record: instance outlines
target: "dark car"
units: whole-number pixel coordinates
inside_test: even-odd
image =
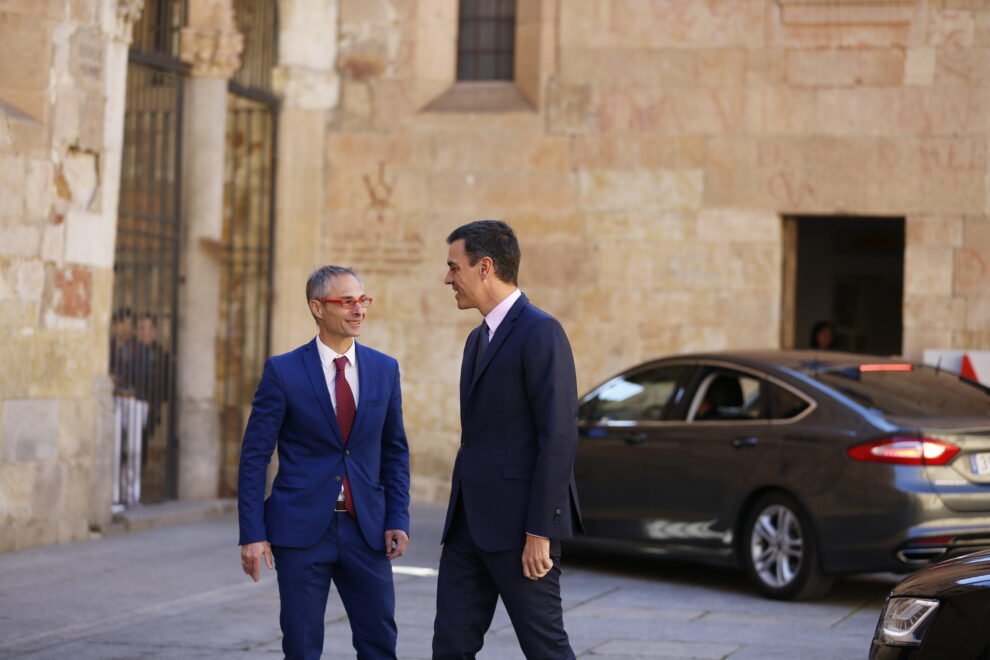
[[[875,571],[911,571],[947,558],[990,547],[990,389],[941,369],[894,359],[848,353],[770,350],[678,356],[644,363],[606,381],[581,399],[580,434],[575,471],[587,535],[580,542],[742,567],[765,596],[784,599],[808,598],[825,593],[834,575]]]
[[[982,551],[945,562],[910,575],[894,587],[884,604],[870,651],[870,660],[905,660],[990,659],[990,630],[987,626],[987,616],[990,611],[990,551]]]

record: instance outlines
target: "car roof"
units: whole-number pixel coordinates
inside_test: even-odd
[[[905,363],[905,358],[897,356],[883,356],[836,351],[785,349],[747,349],[673,355],[660,359],[695,360],[723,360],[760,367],[774,366],[809,374],[817,371],[866,364],[888,364]]]

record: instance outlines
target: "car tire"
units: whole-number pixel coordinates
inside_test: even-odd
[[[749,578],[765,597],[784,600],[801,600],[823,596],[834,581],[820,573],[817,539],[807,517],[794,499],[786,494],[777,492],[764,495],[749,510],[740,540],[741,555]]]

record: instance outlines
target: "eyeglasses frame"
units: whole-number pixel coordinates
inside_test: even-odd
[[[359,305],[363,308],[369,307],[373,301],[373,297],[363,296],[359,298],[337,299],[312,299],[317,302],[326,303],[336,303],[347,309],[353,309],[355,305]]]

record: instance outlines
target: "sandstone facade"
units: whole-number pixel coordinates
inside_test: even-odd
[[[71,2],[42,1],[0,3],[0,354],[0,529],[0,551],[87,538],[91,529],[109,521],[112,404],[107,369],[108,328],[115,233],[121,129],[120,106],[111,100],[122,98],[131,17],[127,3],[96,1]]]
[[[459,435],[457,380],[463,339],[480,318],[458,310],[443,284],[447,232],[464,221],[495,217],[512,223],[523,241],[522,287],[534,302],[559,317],[572,339],[582,391],[632,363],[671,352],[787,344],[785,216],[905,217],[903,349],[916,359],[924,348],[990,348],[990,6],[979,0],[518,0],[515,82],[456,83],[457,0],[282,0],[276,88],[284,101],[279,116],[272,353],[292,349],[315,333],[301,296],[306,275],[319,264],[338,263],[357,267],[374,299],[363,341],[398,357],[402,368],[415,497],[443,498]],[[0,3],[0,355],[0,550],[82,538],[109,518],[109,382],[106,369],[127,32],[140,0],[11,0]],[[180,473],[190,476],[184,497],[205,497],[218,452],[194,415],[211,414],[204,368],[213,357],[185,355],[191,414],[180,420]],[[233,62],[206,60],[194,73],[195,97],[217,103]],[[193,29],[198,40],[236,41],[236,36],[207,29],[217,16],[229,23],[230,0],[210,0]],[[201,210],[184,219],[194,235],[215,236],[215,211]],[[189,318],[188,327],[201,351],[209,351],[211,322]],[[207,209],[214,190],[185,208]],[[186,246],[185,263],[196,263],[196,241]]]
[[[443,285],[446,232],[464,221],[494,216],[515,225],[523,246],[521,286],[535,302],[560,317],[573,341],[582,391],[631,363],[678,351],[782,345],[783,217],[795,215],[903,216],[906,221],[903,352],[918,359],[924,347],[989,348],[990,216],[988,181],[990,7],[985,3],[949,0],[862,2],[771,0],[700,2],[693,0],[519,0],[515,86],[532,106],[522,110],[479,106],[462,112],[441,103],[458,88],[451,65],[456,26],[453,0],[341,0],[340,62],[363,61],[364,67],[341,66],[341,99],[327,137],[326,203],[320,229],[324,259],[352,264],[362,271],[374,296],[366,339],[397,355],[404,368],[406,405],[419,495],[441,493],[458,438],[456,374],[463,340],[478,315],[458,312]]]

